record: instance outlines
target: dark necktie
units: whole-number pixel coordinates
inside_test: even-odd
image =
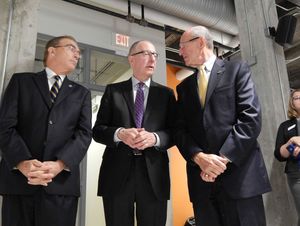
[[[142,123],[144,111],[144,93],[143,91],[144,83],[140,82],[136,85],[138,85],[138,87],[135,100],[135,121],[137,129],[142,127]]]
[[[55,81],[51,88],[50,92],[51,102],[54,103],[59,91],[60,86],[59,85],[59,80],[60,78],[58,75],[54,76],[55,80]]]

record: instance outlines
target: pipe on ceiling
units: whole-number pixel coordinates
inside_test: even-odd
[[[185,20],[193,22],[197,24],[233,35],[238,35],[238,28],[236,20],[234,1],[230,0],[165,0],[164,1],[158,0],[132,0],[130,1],[164,13],[178,17]]]

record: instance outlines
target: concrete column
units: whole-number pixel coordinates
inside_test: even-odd
[[[262,107],[262,131],[259,139],[267,167],[273,190],[271,193],[264,195],[265,206],[267,221],[267,225],[296,225],[296,215],[295,208],[288,189],[286,179],[284,172],[284,164],[277,161],[274,157],[273,152],[275,144],[276,135],[279,124],[287,118],[286,115],[288,102],[289,86],[284,54],[282,47],[275,43],[266,33],[267,28],[272,26],[277,27],[277,18],[275,1],[271,0],[254,0],[250,1],[242,0],[235,0],[236,14],[239,30],[242,58],[247,61],[251,66],[254,82],[255,82]]]
[[[28,71],[32,71],[33,69],[35,55],[35,51],[37,32],[37,19],[39,4],[40,0],[7,0],[5,4],[7,5],[12,1],[12,21],[11,28],[9,36],[9,42],[7,60],[7,64],[2,66],[6,67],[5,74],[5,81],[4,86],[6,86],[12,74],[16,72]],[[7,32],[8,30],[9,23],[4,24],[4,28]],[[9,7],[7,6],[6,9],[9,15]],[[1,6],[1,11],[5,10]]]
[[[0,1],[0,98],[2,94],[4,81],[4,76],[3,76],[5,53],[6,48],[5,47],[6,45],[8,25],[9,11],[9,0],[3,0],[5,1]]]

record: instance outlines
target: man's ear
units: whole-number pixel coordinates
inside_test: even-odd
[[[199,37],[198,40],[198,42],[201,48],[202,48],[207,45],[206,44],[204,37]]]
[[[128,61],[130,65],[131,65],[133,58],[133,57],[129,55],[128,57]]]
[[[48,55],[55,55],[55,51],[56,51],[54,47],[49,47],[47,51],[48,51]]]

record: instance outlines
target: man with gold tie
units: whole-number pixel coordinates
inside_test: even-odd
[[[187,163],[187,171],[190,200],[193,204],[194,213],[197,226],[265,226],[266,222],[263,203],[262,194],[271,190],[264,162],[257,139],[261,129],[261,114],[259,102],[252,79],[249,66],[243,62],[234,62],[218,59],[213,51],[213,40],[207,28],[200,26],[190,28],[184,32],[180,40],[180,48],[179,53],[183,58],[187,66],[197,68],[196,72],[177,86],[178,99],[177,104],[177,114],[175,138],[175,142]]]

